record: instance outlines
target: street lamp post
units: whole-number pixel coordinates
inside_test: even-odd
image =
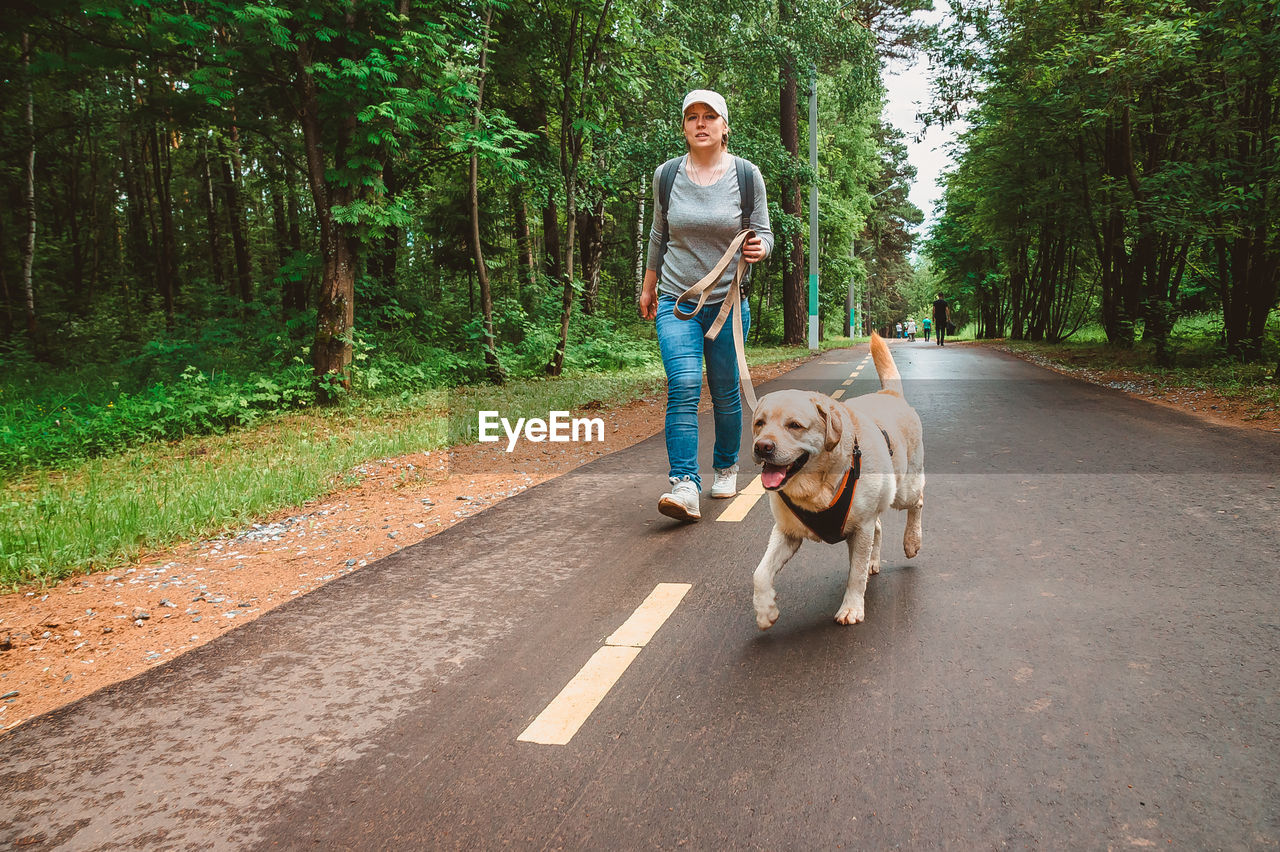
[[[810,68],[809,113],[809,159],[813,177],[811,181],[810,198],[809,295],[808,299],[809,313],[808,346],[812,352],[818,349],[818,328],[819,322],[818,299],[819,268],[818,263],[818,190],[817,171],[818,167],[817,148],[817,99],[816,94],[817,80],[816,63],[812,63]]]
[[[856,314],[857,296],[856,289],[857,283],[856,276],[851,272],[851,276],[845,304],[845,337],[852,338],[856,327]],[[850,261],[856,261],[857,254],[856,249],[856,235],[850,244]]]

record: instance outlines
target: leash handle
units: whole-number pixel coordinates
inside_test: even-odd
[[[705,336],[709,341],[717,338],[731,311],[734,315],[733,332],[743,395],[750,409],[754,411],[757,401],[745,356],[745,341],[743,335],[741,283],[748,267],[748,263],[740,251],[746,240],[755,238],[756,232],[752,229],[743,229],[734,237],[725,253],[709,273],[679,296],[672,310],[679,319],[690,320],[702,309],[711,290],[720,279],[735,255],[738,255],[738,263],[726,298],[715,320]],[[698,296],[697,304],[690,310],[681,310],[681,302]]]

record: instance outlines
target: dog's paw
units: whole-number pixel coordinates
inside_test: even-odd
[[[880,573],[881,564],[877,561],[869,564],[868,571],[869,575],[875,575]]]
[[[756,614],[757,624],[760,630],[767,630],[775,624],[780,615],[780,611],[776,605],[771,605],[765,610],[757,610]]]
[[[856,624],[863,621],[865,617],[865,604],[861,603],[856,606],[843,606],[837,613],[835,617],[836,622],[841,624],[848,625]]]
[[[911,559],[916,557],[920,551],[921,547],[921,542],[917,539],[904,541],[904,552],[907,558]]]

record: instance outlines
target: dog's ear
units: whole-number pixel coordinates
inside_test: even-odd
[[[838,409],[842,407],[839,402],[823,396],[815,395],[814,402],[816,408],[825,425],[825,449],[829,451],[835,448],[840,442],[843,431],[843,419]]]

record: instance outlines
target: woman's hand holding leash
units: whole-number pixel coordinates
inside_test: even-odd
[[[656,320],[658,302],[657,287],[657,278],[655,270],[646,270],[639,299],[639,309],[641,318],[647,320]]]
[[[763,241],[757,237],[753,237],[744,243],[742,251],[744,259],[749,263],[755,263],[761,260],[765,257],[765,251]]]

